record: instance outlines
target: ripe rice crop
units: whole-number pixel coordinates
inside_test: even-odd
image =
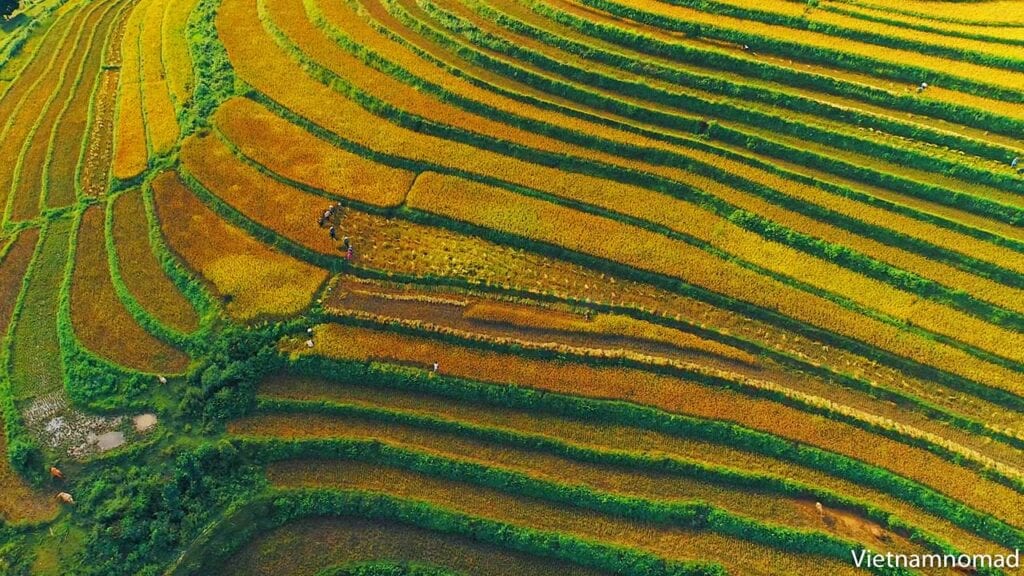
[[[141,47],[140,58],[143,103],[146,128],[153,153],[158,155],[168,152],[177,143],[179,132],[174,106],[169,91],[162,48],[164,15],[167,8],[166,3],[153,1],[148,5],[143,16],[138,41]]]
[[[179,331],[190,332],[198,328],[198,318],[194,309],[167,276],[154,255],[149,240],[149,229],[146,214],[141,195],[138,191],[129,191],[119,196],[112,205],[113,215],[112,233],[122,277],[132,296],[138,300],[146,310],[153,314],[158,320]]]
[[[636,41],[639,37],[670,50],[681,49],[690,54],[702,53],[708,57],[684,59],[689,66],[703,67],[709,65],[715,67],[715,76],[741,82],[754,82],[765,87],[779,89],[841,107],[883,116],[892,112],[889,108],[922,110],[919,99],[915,101],[909,94],[894,99],[896,87],[893,83],[878,85],[890,95],[875,92],[874,97],[860,88],[878,83],[876,79],[860,74],[857,84],[836,85],[831,73],[842,74],[842,71],[807,64],[797,65],[792,61],[758,55],[748,58],[733,46],[718,46],[667,34],[651,27],[636,30],[643,36],[627,30],[632,27],[625,21],[617,21],[605,14],[594,11],[581,11],[578,5],[564,2],[556,12],[552,2],[542,3],[530,2],[530,8],[548,18],[554,18],[556,14],[562,23],[571,23],[572,32],[562,31],[558,35],[574,38],[584,37],[589,42],[609,42],[613,44],[643,51],[656,61],[673,67],[681,64],[677,58],[662,58],[650,47]],[[915,115],[905,121],[939,130],[950,130],[976,139],[989,140],[1012,146],[1012,139],[996,136],[979,129],[968,117],[956,117],[954,127],[928,116]],[[790,79],[782,85],[764,81],[772,77]],[[528,7],[523,15],[517,14],[516,20],[532,21]],[[800,68],[816,68],[817,75],[806,74]],[[597,27],[606,32],[597,32]],[[635,42],[627,41],[630,36]]]
[[[880,22],[849,15],[833,10],[828,5],[822,9],[783,0],[760,1],[753,11],[749,5],[733,0],[726,0],[706,12],[748,16],[759,21],[776,21],[791,28],[797,27],[798,22],[809,29],[831,34],[844,39],[863,39],[871,43],[893,47],[906,46],[909,50],[918,47],[927,51],[941,48],[974,51],[991,56],[1014,56],[1013,51],[1007,47],[976,39],[948,36]],[[680,5],[695,4],[684,0]],[[907,45],[912,42],[920,45]]]
[[[892,22],[922,29],[946,31],[966,37],[983,38],[988,41],[996,42],[1017,41],[1024,39],[1024,27],[1014,26],[992,26],[990,22],[977,22],[973,23],[968,19],[955,19],[931,18],[926,14],[915,15],[911,12],[894,9],[890,6],[872,6],[866,3],[856,5],[852,4],[842,7],[842,13],[867,20]],[[966,7],[960,10],[973,10]],[[1001,12],[999,16],[1005,15]]]
[[[898,41],[909,41],[926,43],[945,48],[974,51],[988,56],[1005,57],[1019,57],[1019,52],[1007,45],[981,40],[960,37],[932,32],[915,30],[909,27],[893,24],[886,24],[849,16],[826,10],[824,11],[815,11],[812,18],[814,22],[829,25],[848,27],[853,30],[860,31],[892,38]]]
[[[34,0],[0,24],[0,158],[0,294],[0,485],[0,572],[94,576],[226,574],[571,576],[862,573],[850,560],[850,548],[902,553],[1003,553],[1024,545],[1024,179],[1024,29],[1024,17],[984,15],[1003,0],[925,11],[921,3],[679,0]]]
[[[322,437],[375,440],[410,451],[510,470],[539,479],[562,484],[579,485],[613,495],[642,498],[652,501],[666,502],[699,500],[764,523],[814,530],[821,529],[825,524],[809,501],[775,494],[757,493],[748,489],[727,487],[699,479],[584,463],[532,451],[528,451],[465,439],[458,436],[369,422],[347,417],[328,423],[314,417],[311,422],[319,427],[307,437]],[[299,460],[273,463],[268,468],[268,475],[272,482],[287,482],[290,477],[314,475],[327,479],[348,463]],[[835,535],[852,539],[868,539],[867,545],[874,545],[875,537],[871,536],[871,527],[882,528],[851,513],[843,518],[847,523],[835,523]],[[909,552],[917,548],[899,537],[894,537],[885,549]],[[289,419],[276,415],[268,415],[270,429],[277,423],[292,422],[306,416],[294,416]],[[259,435],[257,423],[252,429]],[[240,430],[247,432],[244,424]]]
[[[991,350],[997,341],[1008,342],[1017,336],[958,313],[948,311],[944,306],[921,300],[914,294],[895,291],[880,282],[837,267],[783,246],[765,242],[751,233],[734,228],[725,233],[718,227],[734,227],[731,222],[718,222],[693,206],[672,201],[664,196],[654,195],[649,199],[627,205],[645,211],[643,216],[666,219],[666,206],[684,213],[671,215],[670,222],[687,222],[699,237],[723,244],[726,251],[745,256],[757,264],[791,275],[798,274],[811,284],[839,292],[839,296],[858,301],[864,305],[880,307],[899,322],[913,314],[923,326],[954,338],[961,337],[974,338],[970,344]],[[392,97],[402,102],[402,107],[426,116],[436,116],[438,121],[464,127],[471,126],[485,132],[500,134],[505,138],[541,145],[545,139],[528,135],[517,136],[518,130],[505,127],[499,130],[488,120],[453,110],[445,111],[436,102],[428,103],[425,96],[411,91],[400,97],[397,93]],[[355,61],[347,62],[343,52],[310,40],[310,51],[357,83],[369,83],[371,74],[364,66],[366,79]],[[294,22],[296,16],[282,13],[272,15],[288,26],[301,27],[303,22]],[[388,94],[385,89],[392,81],[373,80],[374,94]],[[591,201],[589,188],[574,188],[569,195],[583,195]],[[613,196],[604,204],[617,207],[621,204],[618,197]],[[312,33],[294,32],[297,37],[317,39]],[[972,330],[965,332],[961,329],[960,321],[973,326]],[[564,150],[565,146],[558,147],[548,142],[551,151]],[[631,192],[632,197],[644,193],[634,188]],[[1001,345],[1000,351],[1017,349]],[[408,143],[407,136],[395,140]],[[529,174],[537,178],[536,170],[532,169]]]
[[[784,286],[767,282],[764,276],[752,275],[750,280],[740,280],[748,271],[738,267],[717,267],[696,249],[682,243],[610,220],[601,218],[479,184],[440,175],[425,174],[418,179],[407,200],[409,206],[465,222],[554,244],[600,257],[610,256],[598,246],[615,246],[614,260],[636,268],[667,274],[698,285],[708,285],[716,291],[737,295],[746,300],[831,329],[838,329],[837,321],[844,316],[850,317],[849,327],[838,328],[840,332],[859,331],[870,326],[865,317],[849,313],[822,300],[820,305],[809,305],[816,297],[806,294],[792,297]],[[1015,390],[1010,373],[995,366],[984,364],[954,349],[933,345],[926,347],[910,342],[908,336],[885,326],[877,325],[875,334],[865,340],[884,348],[892,348],[911,357],[929,357],[929,363],[989,383],[993,386]],[[559,223],[575,222],[571,231]],[[963,359],[952,363],[942,357],[958,357]],[[996,373],[1003,373],[1002,378],[991,378]],[[825,313],[829,307],[835,311]]]
[[[760,247],[765,245],[759,240],[757,244],[759,249],[748,251],[737,250],[737,244],[725,248],[733,252],[745,255],[757,262],[772,268],[781,269],[784,273],[787,266],[781,266],[777,263],[794,261],[794,256],[787,257],[769,256]],[[878,288],[853,288],[858,282],[863,283],[862,279],[843,273],[830,272],[824,277],[835,281],[830,287],[839,290],[849,287],[852,298],[856,299],[860,296],[878,292]],[[981,283],[986,286],[985,295],[996,299],[1000,304],[1012,307],[1019,305],[1018,298],[1013,296],[1013,290],[1000,289],[988,283]],[[726,198],[735,194],[706,178],[700,178],[687,180],[684,174],[683,181],[694,184],[699,189],[713,191]],[[718,228],[715,221],[705,217],[672,217],[669,221],[708,222],[708,228]],[[885,311],[901,319],[906,313],[907,305],[899,304],[890,307]],[[649,207],[650,211],[661,212],[663,208],[654,204],[659,200],[655,198],[652,202],[641,202],[637,205]],[[933,271],[934,266],[929,266],[930,277],[948,279],[948,271]],[[793,263],[804,271],[818,270],[822,266]],[[888,302],[892,297],[868,298],[868,301],[879,302]],[[927,319],[943,314],[933,311],[927,314],[921,314],[920,317]],[[702,238],[712,238],[726,236],[722,235],[697,234]],[[941,331],[947,333],[958,333],[958,328],[951,330],[946,326]],[[970,279],[966,281],[969,286],[978,282]],[[815,284],[821,284],[821,278],[815,278]],[[759,256],[763,256],[767,263],[758,260]],[[853,243],[853,248],[864,245]],[[991,338],[986,338],[981,341],[989,342]],[[615,202],[604,205],[615,206]],[[745,233],[739,233],[740,237]]]
[[[322,254],[343,257],[340,240],[344,232],[344,219],[334,227],[341,230],[338,240],[331,240],[327,225],[319,226],[319,219],[333,203],[330,199],[299,190],[275,180],[235,157],[225,143],[214,135],[191,137],[183,145],[181,155],[184,168],[213,194],[250,218],[289,239]]]
[[[45,31],[33,35],[28,27],[16,28],[10,31],[0,31],[0,62],[3,66],[3,71],[0,75],[0,100],[7,93],[24,89],[25,85],[14,81],[16,78],[29,77],[34,66],[37,73],[41,68],[39,54],[53,48],[68,23],[68,10],[57,10],[58,14],[45,16],[41,18],[47,25]]]
[[[89,122],[91,101],[103,83],[106,73],[101,69],[108,43],[119,42],[118,30],[130,11],[124,4],[117,8],[117,13],[102,34],[95,37],[83,66],[81,80],[68,101],[66,107],[54,128],[43,179],[45,194],[45,206],[50,208],[66,206],[74,202],[78,194],[77,175],[80,169],[80,159],[87,156],[82,152],[86,147],[83,142]]]
[[[226,138],[246,156],[275,173],[335,196],[383,207],[393,207],[401,204],[415,176],[412,172],[386,166],[330,145],[296,126],[245,100],[234,100],[228,102],[219,109],[215,118],[216,125]]]
[[[875,0],[867,0],[859,4],[870,7],[876,7],[901,14],[913,14],[928,18],[937,22],[956,21],[972,21],[983,22],[989,26],[1003,23],[1018,25],[1024,25],[1024,21],[1016,10],[1017,6],[1016,2],[1005,0],[988,0],[984,2],[970,3],[964,5],[936,3],[925,0],[910,0],[895,6],[889,3]]]
[[[16,104],[5,119],[6,124],[0,134],[0,154],[9,160],[0,164],[0,205],[6,206],[5,219],[10,214],[21,218],[34,216],[38,213],[39,195],[38,181],[32,183],[31,188],[19,186],[17,170],[21,167],[20,159],[24,150],[32,141],[34,132],[46,111],[48,104],[60,85],[61,73],[75,51],[75,47],[88,37],[88,24],[95,24],[95,16],[103,10],[94,6],[77,11],[72,24],[65,32],[54,54],[46,53],[46,66],[32,82],[25,82],[29,89],[24,93],[8,93],[2,102]],[[46,125],[46,135],[51,126]]]
[[[197,0],[169,0],[164,2],[165,12],[163,16],[162,37],[160,43],[168,87],[173,98],[179,110],[191,95],[194,85],[193,68],[187,42],[187,23],[189,16],[197,4]]]
[[[175,174],[170,172],[159,175],[152,183],[154,196],[161,225],[169,246],[194,270],[207,280],[225,300],[225,308],[235,319],[250,320],[270,316],[275,317],[295,314],[308,306],[317,290],[327,277],[327,273],[263,245],[221,219],[187,190]]]
[[[68,4],[59,17],[55,18],[44,34],[39,39],[34,51],[27,49],[22,53],[28,60],[17,75],[18,81],[10,84],[5,91],[0,92],[0,118],[4,118],[4,124],[10,122],[22,99],[34,89],[36,82],[48,72],[53,61],[64,54],[65,41],[69,36],[74,37],[73,32],[87,11],[80,10],[81,6]],[[5,79],[8,71],[5,66]]]
[[[1004,167],[1000,154],[978,141],[949,142],[950,134],[910,132],[925,141],[962,148],[973,155],[982,147],[985,159],[945,152],[936,146],[924,146],[908,138],[887,135],[886,130],[898,126],[900,134],[908,135],[906,125],[878,119],[868,121],[869,132],[861,126],[863,118],[845,108],[822,111],[820,103],[795,103],[772,89],[772,97],[747,87],[740,88],[703,72],[697,77],[679,73],[671,61],[658,66],[638,66],[633,60],[636,56],[597,51],[548,35],[539,42],[513,25],[497,26],[461,9],[453,11],[426,0],[420,3],[442,26],[456,33],[468,28],[464,38],[517,60],[517,70],[537,67],[588,87],[584,92],[606,95],[614,103],[631,102],[643,108],[645,113],[627,112],[631,118],[670,128],[678,125],[679,111],[717,117],[715,140],[724,136],[741,150],[751,134],[769,141],[776,140],[804,153],[810,141],[819,143],[812,148],[823,156],[810,165],[833,166],[833,156],[865,167],[940,185],[1014,203],[1014,195],[1000,192],[993,187],[1013,188],[1017,183],[1000,173]],[[496,64],[485,56],[476,55],[467,59],[523,83],[524,79],[504,62]],[[412,20],[418,11],[406,12],[406,7],[391,2],[387,3],[402,21],[420,30],[423,17]],[[950,166],[951,174],[974,175],[956,180],[937,176],[932,164],[939,157]],[[548,92],[566,93],[563,82],[552,84],[546,79],[536,80],[525,78],[526,82]],[[648,109],[663,112],[670,106],[670,118],[649,117]],[[777,112],[780,99],[790,104],[783,119]],[[768,149],[770,155],[786,159],[793,155]],[[489,9],[475,7],[489,19],[495,18]],[[446,38],[441,44],[448,46],[464,37]],[[726,134],[717,129],[723,127],[744,132]],[[839,147],[843,152],[831,155],[829,146]],[[463,56],[471,51],[462,44],[458,53]],[[860,179],[879,179],[877,175],[861,174]],[[688,90],[680,93],[678,81]],[[571,99],[582,101],[578,91]],[[907,169],[904,165],[924,168],[920,170]]]
[[[113,150],[112,173],[115,178],[123,180],[131,180],[141,174],[148,166],[148,152],[142,94],[142,85],[140,36],[143,15],[151,0],[142,0],[133,10],[128,19],[122,43],[122,65],[119,78],[118,101]]]
[[[796,71],[812,73],[830,80],[869,87],[895,96],[901,93],[913,94],[911,81],[902,84],[872,75],[868,70],[854,70],[806,61],[796,62],[792,58],[761,54],[750,54],[742,52],[739,45],[726,44],[717,48],[731,48],[730,52],[742,58],[769,63]],[[963,106],[986,111],[1017,119],[1024,118],[1017,105],[995,98],[990,98],[948,89],[940,85],[932,85],[925,96],[926,100],[937,103]],[[617,27],[633,30],[648,36],[671,42],[692,42],[668,31],[636,21],[619,18],[607,12],[590,9],[577,3],[552,0],[546,0],[545,3],[583,16],[586,20],[607,23]]]
[[[65,122],[69,120],[66,113],[75,99],[79,99],[79,106],[87,106],[88,92],[83,100],[77,96],[89,85],[85,80],[97,73],[104,43],[122,10],[119,4],[112,4],[103,10],[96,10],[88,19],[86,25],[88,32],[68,55],[52,93],[48,97],[45,111],[36,122],[31,138],[19,159],[19,169],[10,218],[17,220],[27,220],[37,216],[41,208],[45,208],[47,195],[52,189],[66,203],[70,203],[76,196],[74,177],[58,181],[48,179],[46,173],[48,164],[59,162],[69,165],[73,175],[81,149],[80,136],[69,157],[53,159],[53,140],[57,132],[66,127]]]
[[[346,462],[344,467],[327,470],[322,477],[315,468],[292,470],[288,476],[273,478],[277,486],[293,488],[326,487],[372,491],[430,503],[448,509],[516,525],[523,525],[654,553],[660,557],[682,561],[713,557],[734,574],[765,570],[768,565],[784,564],[782,570],[801,574],[809,562],[819,563],[835,574],[856,573],[840,562],[816,557],[812,560],[795,555],[782,556],[764,547],[715,534],[638,522],[532,499],[518,498],[502,492],[465,483],[438,479],[424,474],[354,462]]]
[[[513,324],[476,321],[468,318],[473,306],[492,301],[490,297],[463,291],[446,296],[444,291],[435,289],[419,294],[366,283],[340,280],[333,283],[326,291],[323,306],[327,311],[343,316],[359,318],[383,325],[398,324],[417,331],[435,334],[439,337],[453,336],[471,341],[517,347],[526,350],[541,350],[583,358],[626,360],[652,366],[677,366],[707,374],[720,373],[731,379],[738,379],[755,388],[768,388],[812,405],[836,408],[858,419],[872,421],[890,429],[893,421],[907,427],[900,430],[915,429],[932,433],[931,441],[968,447],[974,452],[973,459],[980,453],[988,455],[996,461],[1015,462],[1020,453],[1008,446],[981,441],[975,428],[963,429],[941,425],[926,413],[918,415],[866,396],[859,390],[842,390],[814,378],[802,377],[796,372],[778,369],[769,362],[760,361],[753,365],[723,360],[733,356],[727,347],[713,344],[698,349],[710,350],[712,354],[659,345],[640,334],[633,340],[574,332],[554,331],[527,326],[518,328]],[[585,324],[592,330],[600,323],[602,314]],[[548,309],[548,316],[559,317],[559,312]],[[781,388],[766,382],[785,383]],[[992,424],[987,413],[982,418]],[[612,326],[613,331],[620,330],[621,326]]]
[[[934,242],[945,237],[950,238],[950,242],[937,242],[941,246],[946,246],[958,250],[964,250],[967,246],[976,248],[967,253],[1002,263],[1020,271],[1021,264],[1019,255],[941,228],[870,206],[865,203],[831,195],[823,196],[820,190],[792,180],[784,180],[777,175],[763,170],[758,170],[749,165],[706,152],[699,152],[695,147],[686,154],[717,167],[767,185],[789,195],[796,195],[803,202],[823,203],[829,208],[862,220],[867,215],[876,215],[867,222],[884,226],[889,225],[918,238]],[[607,43],[598,38],[581,35],[575,28],[558,25],[515,3],[489,0],[487,5],[473,4],[482,14],[491,14],[495,9],[489,5],[497,6],[500,14],[508,14],[509,18],[525,20],[529,25],[543,30],[558,37],[568,36],[572,42],[603,48],[610,51],[633,55],[640,60],[650,56]],[[722,73],[722,77],[741,82],[754,84],[755,80],[734,74]],[[657,64],[674,69],[685,66],[666,59],[659,59]],[[840,108],[849,108],[854,104],[844,101]],[[1000,259],[993,260],[994,252],[1002,252]],[[872,130],[871,137],[880,137],[878,131]],[[815,94],[814,100],[823,99],[825,95]],[[905,196],[904,202],[914,200]],[[968,216],[961,213],[960,218]]]
[[[39,233],[38,229],[27,229],[16,237],[6,249],[0,252],[0,334],[7,334],[8,325],[26,273],[38,240]]]
[[[840,52],[883,63],[904,65],[942,71],[947,74],[969,79],[980,78],[993,85],[1017,90],[1024,79],[1022,73],[996,69],[967,62],[931,56],[908,50],[896,49],[854,41],[843,41]],[[785,38],[786,42],[800,45],[815,50],[836,50],[835,39],[824,34],[788,28],[720,15],[713,15],[680,6],[650,2],[633,2],[630,6],[644,12],[687,22],[691,24],[711,26],[767,39]]]
[[[11,204],[10,219],[17,221],[30,220],[39,215],[40,207],[44,205],[43,175],[46,169],[49,147],[53,133],[57,128],[67,101],[72,97],[85,71],[84,66],[90,47],[97,38],[103,39],[104,24],[109,25],[109,20],[117,11],[111,5],[105,11],[108,18],[100,19],[103,13],[98,11],[85,23],[88,30],[70,52],[60,68],[59,76],[47,97],[41,116],[36,121],[29,133],[29,140],[25,142],[18,160],[19,168]],[[52,183],[53,187],[59,187],[58,183]]]
[[[1017,524],[1024,523],[1013,504],[1013,490],[982,478],[958,466],[948,464],[929,453],[833,420],[821,419],[774,402],[754,399],[723,389],[711,388],[676,378],[617,368],[594,368],[581,364],[561,364],[439,343],[431,340],[332,324],[316,328],[313,349],[299,348],[297,354],[319,354],[334,358],[387,361],[426,368],[437,361],[443,374],[490,382],[512,383],[538,389],[602,399],[619,399],[711,419],[724,419],[790,439],[844,454],[907,476]],[[983,482],[994,493],[982,495],[975,489]]]
[[[318,124],[349,137],[369,132],[374,134],[374,144],[387,152],[401,152],[396,143],[403,143],[402,149],[407,150],[416,137],[408,132],[392,138],[382,138],[381,131],[389,127],[346,99],[336,97],[329,89],[304,76],[299,69],[277,50],[272,41],[260,31],[261,27],[251,12],[241,11],[232,1],[224,5],[219,22],[229,22],[230,26],[222,26],[220,32],[239,74],[278,101],[287,102],[289,106]],[[565,173],[505,158],[494,157],[494,172],[513,181],[522,175],[527,175],[539,181],[566,180]],[[424,138],[424,145],[416,149],[423,151],[443,151],[445,157],[458,166],[459,159],[471,158],[474,169],[486,171],[492,156],[478,150],[471,153],[439,138]],[[903,343],[907,337],[885,327],[889,335],[868,337],[867,341],[888,346],[896,344],[906,353],[918,354],[921,349]],[[851,316],[853,329],[863,334],[865,326],[863,317]],[[974,361],[959,361],[939,364],[960,370]],[[284,75],[292,79],[289,83],[273,83],[272,78]],[[840,314],[826,314],[828,325],[834,326]],[[332,101],[332,113],[328,113],[317,102]],[[973,372],[983,378],[991,372],[988,367]],[[581,188],[588,187],[578,175],[572,176]],[[251,67],[246,63],[258,61],[262,64],[258,67]],[[801,314],[806,314],[814,308],[801,307]],[[994,378],[994,383],[1005,382],[1006,378]]]
[[[158,340],[139,326],[123,306],[114,290],[107,264],[106,244],[104,238],[104,213],[101,207],[92,207],[84,213],[78,234],[71,288],[71,318],[75,333],[87,349],[129,368],[152,373],[181,373],[188,364],[188,358],[180,352]]]
[[[361,382],[336,383],[303,378],[275,377],[260,385],[260,394],[273,399],[287,399],[319,403],[324,401],[380,408],[493,429],[510,430],[533,437],[554,438],[572,444],[606,452],[661,455],[759,474],[776,475],[864,500],[897,514],[917,527],[931,531],[973,550],[990,549],[993,545],[974,535],[918,510],[894,497],[825,473],[738,447],[680,436],[672,436],[643,428],[595,421],[591,418],[561,416],[537,410],[508,408],[491,404],[474,403],[445,396],[424,394],[391,388],[376,388]],[[309,414],[268,414],[233,421],[230,428],[236,433],[261,435],[274,433],[276,421],[286,424]],[[343,435],[351,430],[351,419],[343,425],[322,415],[319,421],[325,424],[320,427],[305,427],[298,437],[330,436],[332,429]],[[421,429],[422,442],[437,444],[437,440],[430,440]],[[462,449],[461,454],[473,454]]]
[[[240,76],[278,101],[285,102],[299,114],[322,126],[347,137],[372,132],[374,145],[383,151],[399,153],[409,148],[409,143],[415,141],[415,136],[408,132],[392,138],[382,138],[381,130],[389,128],[346,99],[338,98],[327,88],[308,78],[275,47],[253,15],[234,2],[228,2],[223,7],[219,21],[230,23],[219,30]],[[494,157],[494,172],[512,181],[524,174],[543,182],[565,180],[565,173],[505,158]],[[492,156],[478,150],[470,153],[440,138],[424,138],[424,145],[417,150],[443,151],[446,159],[472,158],[474,169],[486,171]],[[898,349],[916,354],[922,349],[904,343],[906,337],[890,330],[888,335],[868,337],[867,341],[888,346],[898,345]],[[954,366],[958,371],[971,360],[950,363],[940,362],[941,366]],[[852,325],[861,333],[865,328],[862,317],[857,317]],[[292,81],[286,83],[274,83],[272,78],[286,76]],[[826,314],[829,325],[836,325],[837,314]],[[581,188],[588,188],[579,175],[572,176]],[[332,102],[331,113],[327,112],[319,102]],[[987,368],[974,373],[983,376],[990,373]],[[257,61],[261,63],[257,68],[248,64]],[[399,142],[403,143],[401,149],[391,144]],[[1006,381],[997,377],[996,382]]]

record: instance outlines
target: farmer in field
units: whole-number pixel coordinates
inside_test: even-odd
[[[1019,163],[1019,157],[1015,157],[1011,162],[1011,168],[1016,169]]]
[[[336,229],[332,224],[329,229],[329,235],[331,239],[336,241],[337,239],[337,234]]]

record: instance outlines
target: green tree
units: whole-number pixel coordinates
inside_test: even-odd
[[[14,12],[18,8],[19,4],[18,0],[0,0],[0,16],[5,18]]]

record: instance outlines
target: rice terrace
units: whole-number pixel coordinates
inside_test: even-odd
[[[610,576],[1019,574],[1024,538],[1024,0],[0,0],[0,576]]]

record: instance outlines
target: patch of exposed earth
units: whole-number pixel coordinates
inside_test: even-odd
[[[81,460],[91,455],[121,446],[126,442],[125,428],[130,421],[121,416],[107,416],[90,414],[71,406],[62,389],[34,399],[23,412],[26,426],[40,444],[53,451],[66,455],[74,460]]]

